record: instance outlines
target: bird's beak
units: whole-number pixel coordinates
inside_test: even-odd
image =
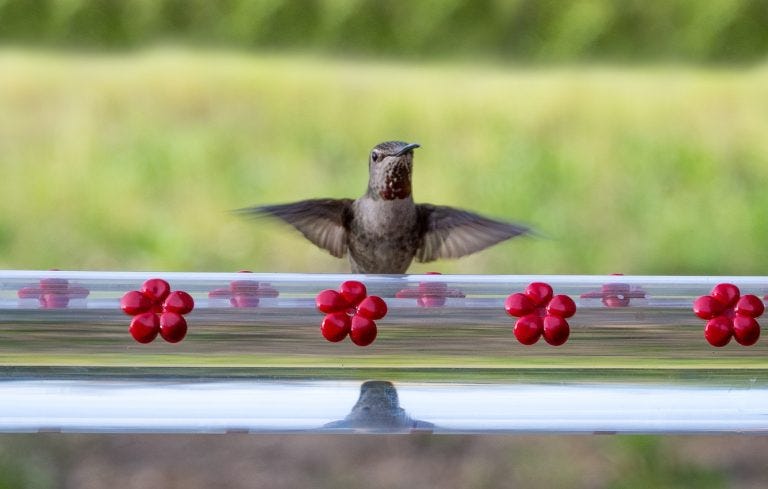
[[[420,147],[420,145],[416,143],[412,143],[405,146],[398,151],[394,156],[401,156],[415,149]]]

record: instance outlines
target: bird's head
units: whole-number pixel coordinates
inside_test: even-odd
[[[368,192],[370,196],[376,199],[392,200],[406,198],[411,195],[411,179],[413,159],[413,150],[421,146],[415,143],[407,143],[399,141],[390,141],[378,144],[371,152],[369,158],[369,179]]]

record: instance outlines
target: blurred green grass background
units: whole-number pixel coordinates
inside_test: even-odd
[[[764,0],[675,0],[655,1],[633,0],[582,0],[567,2],[556,0],[422,0],[418,1],[342,0],[158,0],[3,0],[0,4],[0,41],[30,45],[102,50],[134,49],[159,41],[179,41],[198,46],[221,46],[230,48],[344,54],[364,57],[387,56],[424,60],[434,58],[480,58],[502,62],[514,61],[527,63],[578,62],[597,59],[624,62],[673,61],[689,63],[744,64],[764,60],[768,46],[768,2]]]
[[[118,56],[4,48],[0,52],[0,266],[7,268],[227,270],[346,272],[348,264],[314,248],[294,231],[267,221],[245,221],[229,212],[244,206],[319,197],[357,197],[367,182],[367,153],[375,143],[393,138],[419,142],[414,176],[415,200],[463,207],[500,218],[528,222],[546,237],[518,239],[460,261],[412,266],[413,272],[500,273],[762,274],[768,266],[768,214],[768,64],[739,69],[671,66],[627,67],[605,65],[530,67],[468,63],[407,63],[161,47]]]

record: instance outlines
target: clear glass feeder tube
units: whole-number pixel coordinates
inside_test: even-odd
[[[732,283],[762,299],[768,290],[768,277],[550,276],[447,275],[375,276],[300,274],[28,271],[0,271],[0,431],[153,432],[294,432],[298,431],[479,433],[498,432],[762,432],[768,429],[768,364],[763,339],[748,348],[733,342],[722,348],[714,348],[703,339],[704,321],[692,313],[692,302],[720,283]],[[195,298],[195,309],[185,316],[190,327],[183,341],[173,344],[158,340],[148,344],[136,343],[127,331],[131,318],[120,310],[120,298],[150,278],[161,278]],[[356,279],[387,302],[388,314],[377,322],[379,335],[371,346],[359,347],[347,340],[334,344],[323,339],[318,328],[324,315],[315,306],[316,293]],[[523,291],[530,282],[544,282],[576,301],[576,314],[568,319],[570,336],[564,345],[553,347],[542,341],[528,347],[519,343],[511,332],[516,319],[505,312],[504,301],[510,294]],[[226,293],[243,280],[265,292],[255,301],[238,302]],[[46,289],[67,297],[47,302],[42,296]]]

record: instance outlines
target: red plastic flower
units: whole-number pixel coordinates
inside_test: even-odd
[[[37,286],[33,285],[25,286],[18,290],[17,295],[20,299],[37,299],[41,308],[46,309],[62,309],[68,307],[70,300],[75,299],[85,299],[90,293],[88,289],[80,285],[70,283],[67,279],[59,278],[45,278],[40,280]]]
[[[566,319],[574,315],[576,311],[576,306],[573,300],[567,295],[553,295],[553,290],[550,285],[542,282],[535,282],[528,285],[523,293],[515,293],[508,296],[505,302],[505,308],[508,314],[520,318],[516,321],[513,331],[515,336],[519,342],[525,345],[534,345],[542,335],[547,343],[554,346],[559,346],[565,343],[569,336],[570,328]]]
[[[231,282],[228,288],[223,288],[215,289],[209,292],[209,299],[227,299],[234,308],[243,308],[258,307],[261,298],[275,298],[279,296],[279,292],[268,283],[261,283],[251,280],[237,280]],[[252,272],[243,270],[237,273],[250,273]]]
[[[580,298],[599,298],[604,305],[609,308],[628,307],[632,298],[637,298],[641,299],[646,297],[646,293],[640,288],[631,288],[630,284],[617,282],[604,284],[599,291],[592,291],[581,294]],[[623,274],[612,274],[619,276]]]
[[[159,334],[163,339],[171,343],[179,342],[184,338],[187,332],[187,322],[183,316],[194,309],[194,301],[190,294],[184,291],[171,291],[170,285],[164,279],[154,278],[144,282],[140,290],[130,291],[123,295],[120,302],[121,309],[128,315],[133,316],[129,328],[129,332],[138,343],[151,343]]]
[[[732,337],[740,344],[744,346],[751,346],[758,341],[760,334],[760,327],[756,319],[763,314],[765,307],[762,301],[757,296],[749,294],[741,296],[739,288],[735,285],[728,283],[720,283],[713,288],[709,295],[700,296],[693,302],[693,311],[698,317],[707,320],[704,332],[705,339],[713,346],[722,347],[729,343]]]
[[[420,282],[417,287],[411,287],[402,289],[395,294],[395,297],[399,299],[416,299],[418,305],[422,307],[440,307],[446,304],[446,298],[464,298],[465,294],[459,290],[455,289],[449,289],[446,283],[442,282]],[[440,275],[440,272],[428,272],[427,275]]]
[[[366,286],[358,281],[344,281],[338,291],[329,289],[321,291],[316,297],[316,305],[319,310],[326,314],[321,324],[321,333],[328,341],[339,342],[349,335],[352,342],[359,346],[367,346],[375,340],[377,333],[376,320],[383,318],[387,312],[387,306],[384,300],[377,296],[368,296]]]

